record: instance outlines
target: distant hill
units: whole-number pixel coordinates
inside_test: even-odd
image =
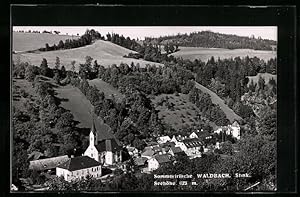
[[[271,58],[275,58],[277,56],[276,51],[265,51],[261,50],[245,49],[233,49],[233,50],[221,48],[213,48],[193,47],[179,47],[179,51],[169,54],[174,56],[175,57],[181,57],[184,59],[188,59],[192,61],[196,59],[200,59],[205,62],[207,62],[213,55],[215,59],[221,58],[220,59],[230,58],[234,58],[238,56],[243,57],[250,56],[248,57],[253,57],[255,56],[266,61],[267,61]]]
[[[13,60],[17,60],[18,58],[22,61],[26,61],[34,65],[39,66],[43,58],[46,58],[48,63],[49,67],[53,68],[55,64],[56,57],[59,57],[62,65],[64,65],[67,70],[71,68],[71,61],[75,60],[76,62],[75,66],[77,70],[80,63],[85,63],[85,56],[91,56],[95,60],[97,60],[98,64],[105,66],[109,66],[113,64],[119,65],[121,63],[125,63],[129,65],[133,62],[135,64],[139,63],[141,67],[145,67],[147,63],[148,64],[153,65],[163,65],[159,63],[155,63],[139,59],[127,58],[122,57],[131,53],[136,53],[136,52],[125,48],[107,41],[97,40],[93,44],[82,47],[71,49],[42,52],[38,51],[30,53],[13,54]]]
[[[68,39],[76,39],[80,37],[78,36],[64,35],[51,34],[45,33],[27,33],[17,32],[13,32],[12,43],[12,50],[17,52],[24,51],[35,50],[44,47],[47,42],[50,45],[57,44],[60,40],[64,41]]]
[[[267,50],[272,50],[274,47],[274,45],[277,45],[276,41],[258,38],[252,38],[234,35],[230,35],[226,34],[216,33],[209,31],[203,31],[199,32],[195,32],[188,34],[181,34],[170,36],[165,36],[157,38],[146,38],[145,40],[146,42],[159,43],[164,45],[168,43],[173,43],[179,46],[192,47],[218,48],[235,49],[244,49]]]

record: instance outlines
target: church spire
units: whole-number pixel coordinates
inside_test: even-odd
[[[95,122],[94,113],[94,106],[92,106],[90,113],[91,114],[92,122],[91,132],[93,132],[95,136],[97,135],[95,135],[97,131],[96,130]]]

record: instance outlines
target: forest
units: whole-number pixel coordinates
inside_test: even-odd
[[[243,49],[266,50],[272,50],[272,45],[276,45],[276,41],[264,39],[260,37],[256,38],[254,36],[250,37],[245,37],[241,36],[216,33],[209,31],[202,31],[198,32],[194,32],[189,34],[179,34],[171,36],[162,36],[158,38],[145,38],[146,43],[158,43],[164,45],[168,43],[172,43],[178,45],[178,46],[193,47],[218,48],[235,49]]]

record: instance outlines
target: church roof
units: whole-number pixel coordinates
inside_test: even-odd
[[[120,147],[121,145],[120,141],[116,139],[112,132],[110,127],[106,124],[104,122],[101,118],[98,117],[96,118],[93,117],[92,125],[91,130],[97,138],[98,143],[99,143],[104,140],[109,139],[113,139]]]
[[[113,139],[107,139],[99,141],[98,140],[98,144],[94,146],[97,148],[98,152],[109,151],[114,152],[118,151],[122,149],[122,145],[121,147],[115,138],[111,138]]]
[[[91,168],[91,167],[100,166],[101,164],[95,160],[87,156],[81,156],[77,157],[71,158],[69,160],[62,164],[57,167],[61,168],[66,169],[70,171],[74,171],[82,169]]]

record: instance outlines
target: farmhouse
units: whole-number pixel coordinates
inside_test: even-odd
[[[101,177],[102,173],[102,171],[101,164],[95,160],[87,156],[81,156],[79,157],[69,158],[69,160],[64,163],[60,165],[56,168],[56,174],[59,178],[61,176],[67,181],[69,181],[77,179],[81,179],[85,178],[89,175],[95,178],[97,178]]]
[[[216,130],[213,132],[216,133],[220,134],[222,132],[228,135],[231,135],[239,140],[240,138],[240,127],[237,121],[234,121],[232,125],[224,126],[220,127]]]
[[[183,153],[183,150],[179,147],[171,147],[169,151],[167,152],[173,156],[175,156],[179,154],[179,153]]]
[[[148,160],[148,170],[151,171],[158,169],[160,166],[171,161],[170,159],[170,155],[166,154],[161,154],[163,155],[156,155],[152,158]]]
[[[89,145],[85,152],[84,151],[84,155],[94,159],[102,164],[107,165],[112,165],[122,161],[122,147],[115,138],[107,139],[103,139],[102,140],[100,131],[97,130],[94,121],[89,135]]]
[[[162,136],[157,138],[157,142],[160,144],[167,143],[165,142],[171,141],[171,138],[168,136]]]
[[[194,158],[195,157],[201,157],[203,150],[203,145],[202,141],[198,138],[186,138],[188,139],[184,139],[182,142],[178,143],[178,147],[179,147],[185,152],[187,156]]]

